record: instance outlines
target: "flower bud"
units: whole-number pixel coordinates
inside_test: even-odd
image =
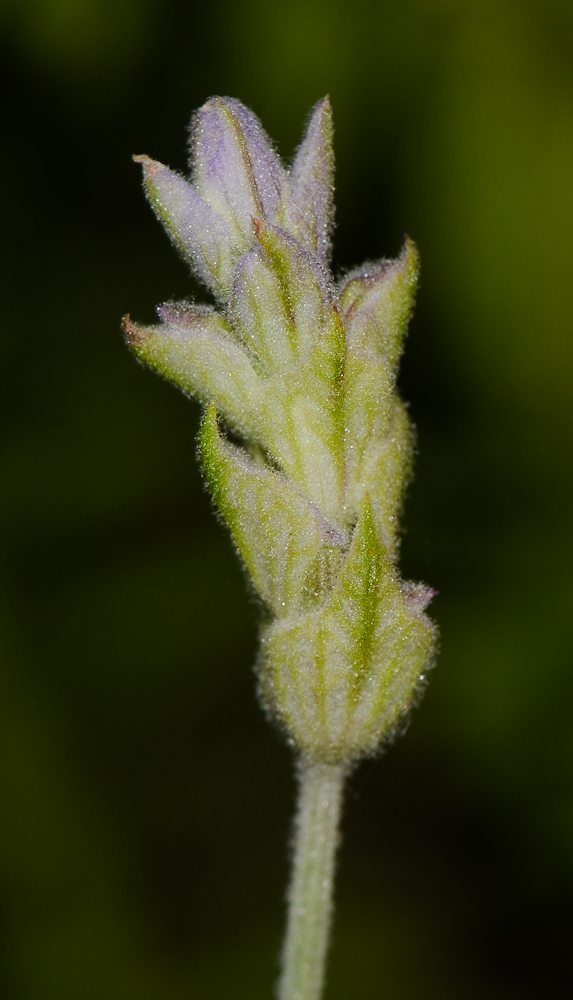
[[[329,99],[326,97],[316,105],[309,121],[306,134],[294,160],[289,177],[289,192],[286,204],[286,226],[306,248],[314,252],[326,264],[330,255],[330,236],[333,218],[334,165],[332,113]]]
[[[418,688],[432,652],[433,630],[423,611],[424,599],[432,593],[423,589],[417,602],[410,598],[411,591],[401,584],[381,542],[368,497],[327,597],[305,614],[279,616],[264,632],[260,659],[262,696],[270,711],[276,713],[306,759],[331,763],[347,762],[376,749],[382,740],[393,735]]]
[[[191,303],[169,303],[159,308],[160,325],[145,328],[124,320],[127,341],[140,359],[206,405],[200,438],[201,459],[207,483],[266,613],[259,660],[261,698],[308,762],[348,763],[373,750],[399,727],[431,661],[436,631],[423,611],[434,593],[426,587],[402,582],[396,565],[402,497],[411,472],[413,434],[407,411],[396,390],[396,370],[415,291],[418,269],[416,249],[408,238],[399,260],[370,264],[351,273],[337,290],[326,268],[332,216],[333,167],[331,110],[327,98],[316,106],[290,172],[284,169],[255,116],[236,100],[214,97],[198,112],[192,129],[192,183],[142,156],[147,194],[176,244],[221,301],[221,311]],[[224,426],[239,434],[240,445],[226,440]]]
[[[164,225],[170,237],[197,274],[219,298],[225,298],[232,282],[236,261],[243,248],[243,241],[238,238],[224,218],[213,210],[197,193],[193,186],[182,177],[160,163],[145,156],[135,156],[134,160],[142,164],[144,175],[144,184],[148,198],[158,218]]]
[[[284,170],[257,118],[237,100],[217,97],[207,102],[194,118],[191,134],[191,165],[194,183],[200,196],[215,210],[248,245],[252,238],[252,218],[265,219],[271,223],[277,221],[282,208],[283,192],[286,178]]]
[[[123,322],[127,342],[139,359],[173,382],[184,391],[206,403],[214,401],[230,426],[249,437],[258,434],[261,396],[260,380],[247,355],[231,334],[223,318],[213,310],[184,303],[170,303],[158,308],[162,323],[156,326],[145,327],[134,324],[128,315]]]

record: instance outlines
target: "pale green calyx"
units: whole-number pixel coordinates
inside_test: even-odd
[[[200,439],[202,463],[210,489],[266,611],[259,662],[262,698],[307,761],[349,762],[373,750],[397,728],[431,662],[436,630],[423,611],[433,591],[401,580],[397,568],[398,518],[411,467],[412,428],[394,381],[417,282],[417,254],[409,238],[400,257],[355,270],[337,288],[327,270],[332,220],[333,164],[331,111],[328,99],[318,102],[290,171],[284,168],[255,116],[235,99],[213,98],[199,111],[192,126],[191,181],[146,157],[140,157],[149,200],[177,246],[219,301],[219,309],[173,302],[159,308],[160,325],[142,328],[125,319],[126,338],[138,357],[206,405]],[[241,446],[228,441],[218,421],[240,436]]]

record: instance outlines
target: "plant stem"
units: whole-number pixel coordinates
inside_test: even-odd
[[[345,765],[314,763],[301,765],[299,776],[299,796],[295,827],[292,878],[288,896],[288,915],[283,957],[282,973],[278,986],[278,1000],[319,1000],[322,990],[331,918],[335,859],[343,786],[346,770]]]

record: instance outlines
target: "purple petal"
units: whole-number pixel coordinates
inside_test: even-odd
[[[296,156],[290,174],[290,192],[286,209],[286,227],[302,241],[304,246],[316,253],[322,261],[328,261],[330,253],[330,235],[333,218],[334,165],[332,116],[330,102],[327,96],[316,105],[309,122],[305,136]]]

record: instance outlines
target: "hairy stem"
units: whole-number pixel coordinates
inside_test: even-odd
[[[288,897],[288,917],[283,956],[282,974],[278,986],[278,1000],[319,1000],[322,990],[331,918],[335,860],[343,785],[346,772],[344,765],[316,763],[303,765],[300,770],[299,799],[295,827],[292,879]]]

